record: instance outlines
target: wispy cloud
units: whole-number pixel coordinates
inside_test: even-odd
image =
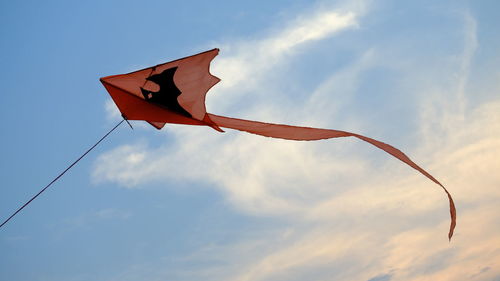
[[[93,175],[96,180],[116,181],[129,188],[136,188],[147,181],[192,179],[217,183],[234,204],[252,212],[265,213],[298,212],[303,208],[304,202],[295,202],[308,192],[303,189],[313,179],[328,182],[332,171],[339,171],[339,178],[360,169],[353,166],[364,167],[361,163],[353,164],[351,169],[345,168],[346,160],[343,164],[324,161],[324,168],[311,171],[307,168],[315,166],[321,153],[312,147],[280,141],[270,141],[252,136],[239,136],[229,137],[180,128],[175,132],[177,141],[167,147],[152,149],[143,143],[123,146],[101,156],[96,165]],[[267,74],[297,53],[301,47],[311,46],[315,43],[335,35],[339,32],[358,26],[358,21],[365,11],[365,5],[358,5],[352,11],[344,8],[322,8],[299,16],[282,25],[283,27],[260,38],[223,45],[222,50],[229,50],[215,61],[212,72],[224,80],[212,91],[210,99],[215,105],[207,107],[240,114],[251,111],[253,118],[264,118],[282,109],[283,105],[279,103],[264,106],[257,104],[268,96],[267,90],[261,84]],[[254,104],[246,103],[244,108],[240,106],[231,110],[225,109],[227,105],[227,96],[231,94],[231,102],[239,99],[247,101],[248,90],[251,90]],[[283,166],[283,158],[288,159],[288,165]]]
[[[449,222],[446,200],[439,190],[422,178],[400,171],[392,174],[389,182],[385,173],[367,183],[335,196],[325,195],[328,199],[317,206],[301,210],[311,215],[306,220],[293,220],[289,229],[257,230],[251,239],[245,238],[233,244],[213,246],[197,253],[191,259],[213,259],[225,261],[220,268],[214,265],[211,270],[192,273],[191,277],[202,278],[209,280],[304,280],[313,276],[321,280],[332,278],[340,280],[411,280],[495,280],[500,263],[500,226],[496,223],[500,218],[498,210],[500,176],[496,172],[500,167],[497,159],[500,155],[500,100],[477,108],[471,113],[466,126],[450,134],[450,138],[462,138],[463,142],[451,148],[439,148],[437,143],[435,150],[445,149],[448,155],[442,159],[440,153],[430,163],[440,163],[436,170],[455,196],[459,212],[459,223],[456,234],[451,243],[447,243],[446,233]],[[228,262],[227,257],[238,256],[238,262]],[[390,170],[398,170],[397,165],[391,165]],[[251,245],[252,251],[245,247]]]
[[[84,213],[78,216],[73,217],[68,219],[63,222],[67,227],[69,229],[86,228],[97,222],[109,220],[124,220],[128,219],[132,214],[128,211],[111,208],[107,208],[105,209],[101,209],[96,211]]]
[[[463,49],[461,54],[451,59],[451,63],[454,67],[450,68],[446,80],[449,83],[434,83],[437,87],[431,88],[426,90],[440,93],[431,95],[426,99],[422,99],[420,108],[422,136],[431,147],[435,142],[444,136],[449,135],[449,131],[453,131],[465,121],[467,99],[466,96],[466,88],[469,78],[470,67],[476,51],[478,47],[477,30],[477,25],[476,21],[467,11],[463,16]]]
[[[112,181],[128,188],[140,188],[151,182],[195,181],[211,183],[235,209],[246,214],[271,216],[288,222],[291,229],[268,230],[256,229],[256,238],[244,238],[228,245],[213,245],[190,255],[190,259],[209,257],[224,261],[231,260],[239,266],[223,265],[223,271],[216,266],[190,273],[190,279],[224,280],[304,280],[314,276],[322,280],[461,280],[465,275],[478,280],[490,280],[499,275],[500,259],[499,236],[500,231],[498,205],[499,200],[500,114],[500,99],[472,108],[465,106],[475,90],[468,87],[469,76],[479,44],[476,19],[466,12],[459,30],[463,33],[460,53],[452,53],[436,64],[408,59],[404,42],[383,49],[368,44],[359,53],[359,58],[326,74],[309,98],[298,103],[279,101],[280,95],[268,96],[270,87],[286,84],[286,80],[270,82],[266,77],[278,68],[285,69],[287,59],[325,39],[360,26],[367,10],[320,9],[283,24],[284,28],[261,37],[227,44],[221,49],[229,51],[217,59],[213,71],[225,81],[211,93],[209,108],[219,112],[277,120],[286,116],[287,110],[304,115],[292,120],[305,119],[314,124],[328,123],[325,118],[345,121],[359,129],[377,125],[380,130],[389,128],[387,124],[373,124],[361,110],[349,118],[339,119],[334,105],[340,96],[343,103],[363,87],[365,73],[381,66],[390,66],[410,76],[424,78],[393,85],[396,90],[412,89],[414,95],[410,105],[419,116],[411,129],[418,147],[408,152],[447,185],[457,203],[460,221],[452,244],[445,242],[449,221],[446,198],[431,182],[392,159],[368,158],[364,145],[343,140],[313,143],[295,143],[235,133],[215,134],[210,129],[175,126],[169,136],[175,139],[167,145],[153,148],[144,142],[121,146],[100,156],[95,165],[93,175],[96,181]],[[387,107],[399,106],[388,101]],[[430,68],[435,68],[431,75],[426,75]],[[500,91],[498,83],[493,88]],[[230,104],[240,104],[231,109]]]
[[[104,108],[105,110],[106,116],[108,120],[117,120],[121,118],[121,116],[120,112],[111,98],[110,98],[106,100]]]
[[[236,43],[222,44],[221,48],[225,54],[214,63],[213,72],[224,78],[218,87],[219,91],[223,91],[227,88],[237,89],[246,88],[260,88],[257,83],[262,79],[261,75],[268,75],[269,70],[284,62],[285,60],[298,53],[301,47],[307,46],[336,34],[337,33],[350,28],[355,28],[358,24],[359,14],[353,11],[341,12],[337,10],[319,10],[311,14],[305,15],[287,24],[279,30],[275,31],[263,38],[241,41]],[[241,91],[233,94],[241,93]]]

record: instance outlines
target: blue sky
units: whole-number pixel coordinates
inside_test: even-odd
[[[207,110],[212,113],[262,121],[346,130],[369,136],[397,146],[447,186],[457,203],[458,225],[451,244],[447,240],[449,217],[446,196],[425,177],[365,143],[350,139],[304,142],[276,140],[235,132],[221,134],[209,128],[168,125],[161,131],[136,121],[133,130],[124,125],[0,231],[0,280],[123,280],[379,280],[498,280],[500,276],[500,174],[500,55],[500,24],[497,1],[340,1],[182,1],[41,1],[0,3],[1,118],[1,164],[0,217],[5,219],[119,121],[118,113],[98,78],[130,71],[218,47],[221,54],[213,61],[212,73],[222,79],[207,95]]]

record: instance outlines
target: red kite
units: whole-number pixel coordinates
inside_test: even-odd
[[[214,49],[205,52],[129,73],[104,77],[100,79],[121,112],[125,120],[143,120],[160,130],[166,123],[209,126],[222,133],[222,128],[234,129],[268,137],[304,141],[344,137],[355,137],[371,144],[381,149],[407,164],[443,188],[448,198],[451,218],[451,223],[448,238],[452,237],[456,223],[456,210],[451,195],[439,181],[415,163],[401,151],[392,146],[365,136],[344,131],[275,124],[225,117],[207,113],[205,105],[205,98],[208,90],[221,80],[210,74],[209,69],[211,62],[218,53],[220,49]]]

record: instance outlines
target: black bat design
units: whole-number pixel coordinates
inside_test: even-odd
[[[182,93],[175,84],[173,78],[176,71],[178,67],[172,67],[174,68],[169,68],[158,74],[152,75],[145,79],[158,85],[161,89],[157,92],[153,92],[145,89],[141,87],[141,92],[145,100],[149,102],[161,105],[175,112],[183,115],[188,117],[192,117],[191,114],[181,107],[176,98]]]

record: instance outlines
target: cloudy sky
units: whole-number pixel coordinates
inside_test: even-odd
[[[211,72],[222,79],[207,95],[207,108],[210,113],[267,122],[344,130],[366,135],[396,146],[447,186],[457,205],[458,222],[454,238],[448,243],[449,212],[446,194],[430,180],[370,145],[354,139],[296,142],[272,139],[233,131],[219,133],[210,128],[167,125],[161,132],[142,122],[133,122],[134,130],[124,125],[26,209],[0,229],[0,280],[103,281],[173,280],[240,281],[358,280],[371,281],[406,280],[500,280],[500,57],[500,5],[495,1],[301,1],[26,1],[4,1],[0,3],[1,118],[1,160],[0,219],[5,219],[119,121],[119,114],[98,79],[103,76],[123,73],[218,47],[221,53],[213,61]]]

